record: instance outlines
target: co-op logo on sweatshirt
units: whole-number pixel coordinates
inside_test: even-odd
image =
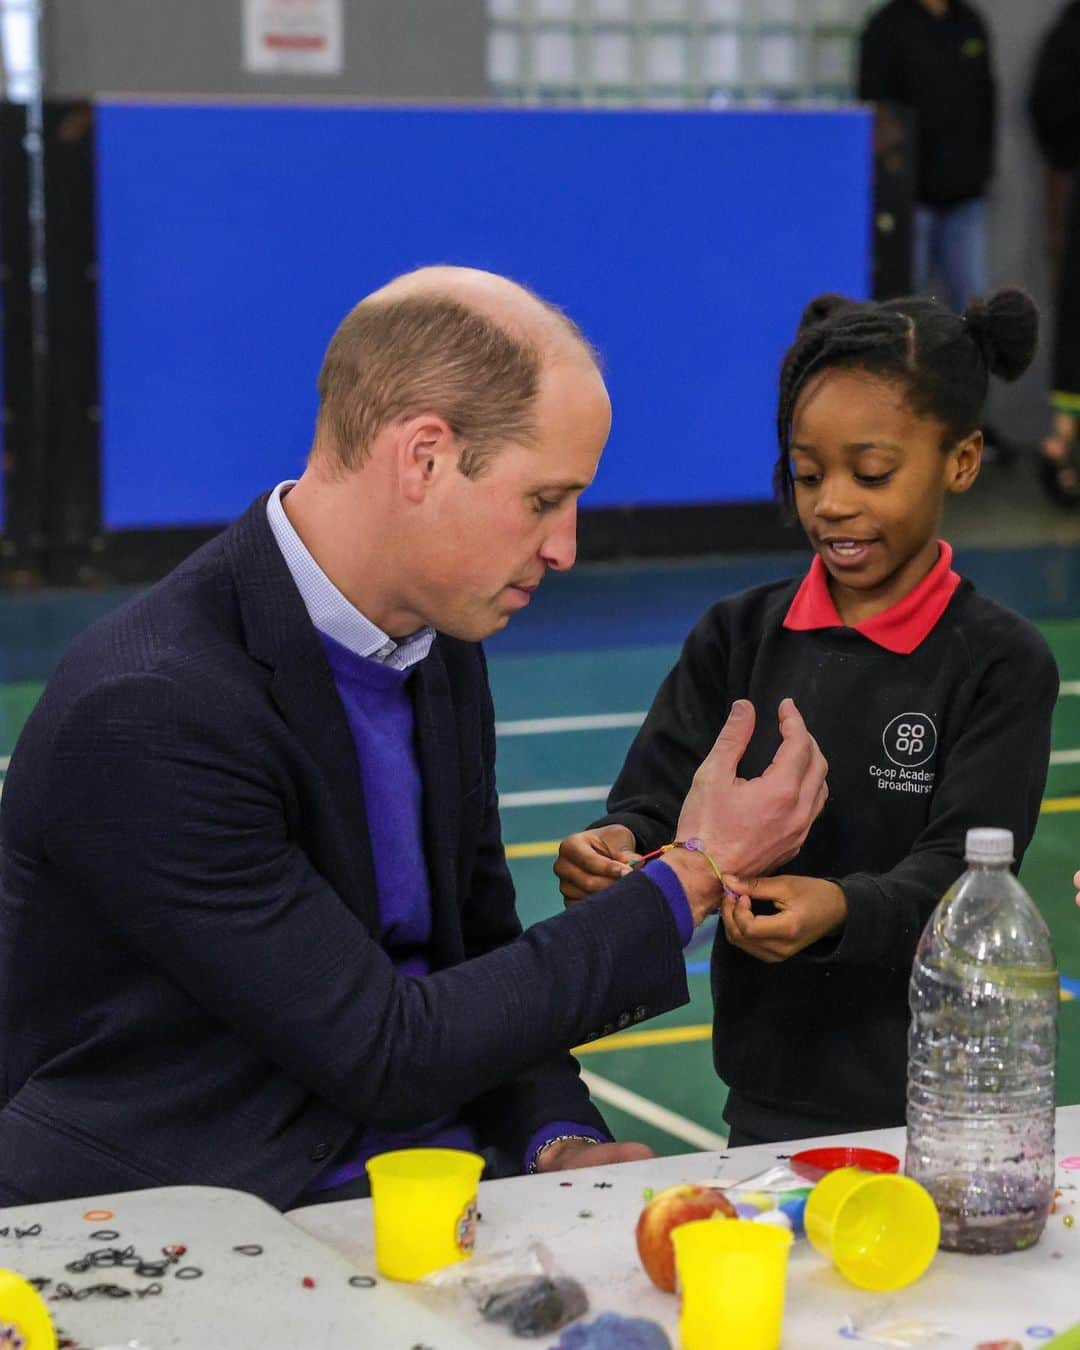
[[[903,768],[918,767],[928,762],[934,755],[937,745],[936,729],[929,715],[915,712],[901,713],[887,724],[881,741],[886,755],[893,764]]]
[[[932,790],[935,776],[933,769],[925,767],[931,762],[936,752],[938,739],[935,724],[928,714],[913,711],[899,714],[888,723],[882,735],[882,745],[888,764],[871,764],[869,771],[879,790],[928,795]]]

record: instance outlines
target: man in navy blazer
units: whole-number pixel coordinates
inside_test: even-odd
[[[27,723],[11,761],[0,813],[0,1205],[168,1184],[211,1183],[252,1191],[279,1207],[358,1193],[371,1154],[402,1144],[441,1143],[484,1150],[496,1171],[547,1170],[646,1155],[643,1145],[613,1143],[567,1048],[687,1001],[682,945],[721,898],[714,865],[756,876],[796,851],[825,799],[825,764],[792,705],[781,708],[784,741],[771,774],[746,784],[735,773],[753,727],[753,709],[738,706],[686,799],[678,838],[705,841],[638,870],[612,859],[622,879],[603,894],[522,934],[501,843],[495,782],[493,711],[480,640],[503,626],[551,569],[573,564],[577,498],[591,480],[609,428],[609,403],[591,350],[569,319],[524,289],[486,273],[444,268],[412,273],[362,301],[341,324],[323,364],[315,442],[303,477],[278,487],[162,582],[85,633],[65,657]]]

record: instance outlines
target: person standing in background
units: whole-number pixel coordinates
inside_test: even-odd
[[[913,235],[913,290],[927,294],[938,277],[943,301],[956,313],[989,288],[986,195],[993,174],[995,143],[995,89],[988,29],[978,11],[963,0],[891,0],[870,17],[859,39],[858,98],[910,108],[916,117],[916,198]]]
[[[1080,216],[1074,178],[1080,163],[1080,0],[1073,0],[1062,9],[1044,37],[1034,67],[1028,99],[1032,128],[1045,164],[1045,188],[1044,197],[1047,257],[1055,302],[1050,431],[1040,444],[1042,482],[1049,496],[1061,506],[1080,505],[1080,465],[1077,442],[1080,413]]]

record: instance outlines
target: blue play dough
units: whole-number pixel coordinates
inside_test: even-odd
[[[782,1196],[778,1207],[782,1213],[786,1214],[791,1221],[793,1229],[796,1235],[800,1236],[805,1232],[804,1219],[807,1198],[806,1194],[796,1194],[788,1198]]]
[[[641,1318],[627,1318],[614,1313],[604,1313],[589,1324],[576,1324],[564,1330],[559,1341],[551,1350],[671,1350],[669,1339],[663,1329],[653,1321]]]

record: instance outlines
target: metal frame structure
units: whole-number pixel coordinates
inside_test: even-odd
[[[0,311],[3,323],[4,520],[0,543],[0,570],[17,585],[92,581],[92,555],[100,548],[99,433],[92,109],[87,102],[46,100],[42,56],[45,15],[44,0],[0,0],[0,44],[6,96],[0,106]]]

